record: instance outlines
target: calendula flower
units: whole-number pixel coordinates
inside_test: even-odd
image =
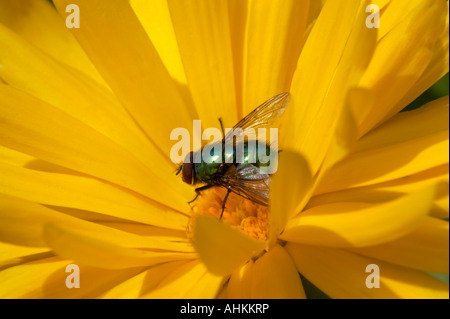
[[[449,298],[449,286],[429,273],[449,274],[448,188],[448,96],[412,111],[398,113],[448,71],[448,3],[443,0],[309,1],[305,0],[265,1],[146,1],[54,0],[54,6],[45,0],[0,1],[0,297],[12,298],[305,298],[308,285],[314,285],[331,298]],[[280,127],[280,157],[278,170],[271,180],[270,207],[263,207],[231,194],[222,220],[217,219],[225,193],[219,187],[204,192],[191,208],[187,203],[196,193],[173,173],[175,166],[170,159],[170,132],[178,126],[192,130],[192,120],[201,119],[203,127],[215,127],[220,116],[228,128],[262,102],[281,92],[290,92],[291,100]],[[376,4],[381,11],[373,16],[366,9],[369,4]],[[77,280],[73,266],[78,267],[79,287],[70,288]],[[372,19],[379,18],[379,28],[371,27]],[[67,28],[79,18],[79,28]]]

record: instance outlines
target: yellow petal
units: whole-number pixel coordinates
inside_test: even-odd
[[[34,246],[48,246],[43,234],[45,225],[52,224],[69,228],[75,233],[81,236],[88,234],[90,238],[94,239],[103,240],[115,245],[123,247],[150,249],[156,251],[162,250],[184,252],[188,253],[192,252],[192,248],[183,243],[178,243],[179,239],[161,236],[156,234],[149,233],[141,235],[104,226],[94,223],[78,219],[37,204],[21,200],[10,196],[0,195],[2,209],[0,213],[0,218],[2,221],[0,238],[4,241],[21,245]]]
[[[131,0],[130,3],[140,22],[144,28],[161,59],[170,75],[179,83],[185,85],[187,81],[184,73],[184,69],[182,64],[178,46],[168,6],[167,1],[163,0],[156,0],[150,2],[143,0]]]
[[[158,176],[187,198],[190,198],[191,194],[189,187],[183,183],[173,174],[174,166],[168,156],[160,153],[158,147],[151,143],[113,94],[98,85],[75,70],[58,63],[35,48],[31,46],[8,30],[0,26],[0,60],[2,64],[0,74],[7,83],[69,114],[110,139],[132,154]],[[41,81],[42,73],[46,73],[46,81]],[[16,52],[22,52],[19,56]]]
[[[2,282],[2,289],[0,289],[0,297],[5,299],[24,298],[42,298],[47,294],[51,294],[51,291],[45,290],[45,284],[48,278],[50,278],[55,273],[60,276],[60,289],[65,288],[65,278],[69,274],[65,272],[65,267],[73,262],[57,257],[52,257],[35,261],[0,271],[0,282]]]
[[[243,90],[244,94],[243,105],[244,115],[250,113],[254,108],[275,95],[289,91],[290,84],[297,62],[300,53],[305,40],[305,32],[309,7],[309,1],[301,0],[275,1],[263,0],[249,2],[248,12],[246,24],[246,36],[244,47],[243,63],[244,67],[244,77]]]
[[[291,258],[285,250],[281,246],[276,245],[268,252],[258,259],[257,259],[252,268],[251,297],[255,299],[304,299],[306,298],[300,278],[295,266]]]
[[[307,204],[306,209],[327,204],[341,202],[381,203],[393,200],[405,195],[413,193],[435,184],[437,188],[436,196],[429,215],[448,220],[449,212],[449,170],[448,163],[419,173],[394,180],[378,184],[352,188],[340,191],[318,195],[311,198]]]
[[[333,298],[390,298],[404,298],[408,299],[423,298],[449,298],[449,288],[447,284],[423,272],[390,264],[380,260],[361,256],[344,250],[329,248],[288,243],[285,247],[293,259],[299,272],[326,294]],[[367,288],[366,279],[372,272],[366,272],[366,266],[376,264],[379,268],[380,288]]]
[[[330,145],[325,157],[324,161],[318,174],[315,179],[314,188],[318,186],[328,171],[333,168],[334,165],[349,155],[354,148],[358,138],[358,133],[357,114],[363,112],[361,106],[365,105],[369,107],[373,100],[372,93],[368,90],[357,87],[349,89],[349,90],[338,121],[334,135],[331,140]],[[311,193],[315,193],[313,189]]]
[[[345,188],[379,183],[415,174],[428,169],[448,163],[448,111],[448,96],[429,103],[423,107],[413,111],[400,113],[389,121],[361,139],[357,144],[354,152],[330,170],[316,190],[319,194]]]
[[[123,282],[116,285],[100,296],[101,298],[110,299],[116,299],[120,298],[127,299],[133,299],[140,298],[148,292],[154,289],[167,275],[188,262],[185,261],[177,261],[160,264],[162,265],[156,265]]]
[[[376,38],[376,29],[361,28],[366,18],[365,7],[365,1],[327,1],[324,6],[302,50],[292,82],[291,89],[292,99],[284,117],[282,135],[280,144],[287,148],[292,148],[307,157],[311,169],[314,175],[321,165],[332,138],[348,89],[356,85],[368,63],[374,49]],[[336,12],[339,12],[339,19],[336,19]],[[321,64],[317,61],[327,61]]]
[[[168,156],[171,147],[168,138],[172,129],[179,127],[190,128],[192,124],[191,120],[195,112],[185,104],[173,80],[170,76],[142,26],[127,1],[117,1],[105,3],[88,1],[77,1],[85,27],[73,28],[71,30],[89,57],[122,104],[127,108],[137,122],[162,152]],[[65,8],[72,1],[64,0],[55,0],[54,3],[61,16],[66,17]]]
[[[442,198],[436,200],[432,210],[431,213],[432,216],[444,219],[449,219],[449,202],[448,187],[447,189],[447,195],[442,197]]]
[[[316,1],[310,1],[310,3],[308,15],[308,27],[311,27],[315,22],[325,4],[327,0],[318,0]]]
[[[0,143],[5,146],[37,157],[47,161],[107,180],[124,187],[129,188],[155,199],[169,206],[182,211],[187,207],[183,196],[157,177],[154,173],[132,155],[104,136],[86,125],[63,112],[45,103],[8,86],[0,84],[0,94],[2,98],[0,102]]]
[[[381,13],[383,24],[380,20],[379,36],[379,40],[381,39],[398,26],[402,21],[407,19],[409,15],[414,14],[414,11],[420,7],[420,0],[413,0],[409,1],[401,0],[395,1],[389,1],[389,5],[385,6]],[[380,5],[376,1],[375,4]]]
[[[168,1],[170,13],[190,91],[203,127],[218,127],[218,117],[221,117],[226,127],[231,127],[237,122],[235,87],[233,67],[233,58],[230,31],[229,2],[223,1],[201,1],[192,2]]]
[[[84,73],[102,85],[106,85],[101,77],[65,24],[52,5],[49,1],[33,0],[18,1],[1,1],[0,6],[0,22],[19,35],[60,62],[64,63]]]
[[[373,3],[379,6],[379,7],[381,11],[387,7],[387,5],[391,3],[391,0],[376,0],[371,3]]]
[[[446,164],[416,174],[377,184],[365,186],[346,189],[334,192],[317,195],[311,198],[307,204],[306,209],[321,205],[340,202],[382,203],[396,199],[402,196],[416,192],[433,185],[437,186],[436,198],[434,204],[436,205],[438,201],[448,196],[449,166]]]
[[[246,34],[249,5],[250,0],[229,0],[229,5],[230,31],[233,59],[233,64],[235,80],[236,104],[238,120],[242,118],[246,115],[243,110],[243,102],[244,62],[244,51],[246,46],[246,42],[247,32]]]
[[[0,161],[5,164],[21,167],[24,167],[34,160],[36,160],[36,158],[30,155],[22,153],[0,145]]]
[[[400,238],[414,230],[421,224],[430,210],[435,194],[435,186],[425,189],[386,203],[373,205],[364,203],[337,203],[314,207],[304,212],[289,222],[280,238],[289,241],[305,244],[339,247],[359,247],[379,244]]]
[[[424,71],[431,60],[433,47],[441,36],[445,27],[446,5],[444,1],[424,0],[414,2],[413,10],[408,14],[401,10],[395,13],[395,20],[404,19],[399,23],[395,21],[396,26],[379,41],[373,57],[359,85],[373,90],[375,100],[372,108],[364,118],[359,119],[361,136],[365,134],[388,115],[397,114],[404,106],[396,105],[400,100],[411,88]],[[405,1],[409,7],[409,1]]]
[[[223,284],[224,278],[221,276],[215,275],[207,271],[187,293],[183,298],[190,299],[212,299],[217,297],[221,288]]]
[[[395,264],[420,270],[438,273],[449,273],[449,227],[448,222],[434,218],[428,216],[424,221],[416,230],[396,240],[385,243],[380,245],[350,249],[354,252],[366,256],[386,261]]]
[[[398,144],[414,139],[420,138],[426,135],[430,135],[447,131],[449,126],[447,119],[449,108],[449,97],[446,96],[430,102],[420,108],[413,111],[405,112],[400,113],[380,127],[372,131],[359,141],[355,151],[359,152],[381,147]],[[400,130],[404,134],[398,134]]]
[[[45,219],[40,219],[40,217],[46,215],[53,220],[59,221],[64,218],[64,216],[60,217],[59,215],[52,216],[49,212],[50,210],[37,204],[19,200],[13,197],[4,195],[0,195],[0,206],[1,204],[0,217],[1,221],[0,226],[0,240],[9,243],[26,246],[39,247],[45,247],[46,244],[42,236],[42,229]],[[31,219],[31,216],[37,216],[35,217],[39,222]]]
[[[226,291],[226,298],[231,299],[251,299],[251,287],[254,261],[250,261],[243,266],[238,268],[231,274]]]
[[[187,223],[187,217],[169,209],[165,206],[142,198],[130,192],[97,179],[87,177],[43,172],[17,167],[2,163],[3,159],[0,153],[0,174],[2,178],[0,182],[0,193],[13,196],[35,202],[50,205],[75,208],[99,213],[133,221],[169,228],[184,230]]]
[[[160,299],[162,298],[166,299],[168,298],[173,299],[186,298],[190,298],[190,292],[196,290],[195,286],[200,283],[200,287],[204,287],[203,278],[211,278],[203,264],[198,260],[194,260],[179,267],[170,273],[152,290],[143,296],[143,298],[156,298]],[[195,294],[195,298],[212,298],[216,296],[219,291],[220,286],[215,286],[209,291],[203,291],[203,295],[197,290]]]
[[[10,244],[4,242],[0,242],[0,270],[1,270],[20,264],[28,262],[53,256],[53,255],[48,248],[36,247],[32,247],[22,246]]]
[[[420,77],[409,90],[401,99],[393,109],[393,111],[388,113],[385,118],[388,118],[393,115],[395,111],[401,109],[416,99],[421,94],[435,83],[449,71],[449,10],[448,8],[449,4],[447,0],[447,9],[446,24],[444,28],[444,33],[438,38],[437,42],[433,47],[431,60]],[[410,7],[411,2],[405,0],[406,5]]]
[[[270,203],[271,211],[269,215],[269,235],[268,246],[270,247],[274,245],[280,232],[283,230],[288,220],[302,210],[308,199],[308,195],[311,189],[313,178],[307,163],[303,156],[288,150],[284,150],[279,156],[278,170],[271,180],[271,184]]]
[[[118,269],[152,265],[170,261],[186,259],[193,259],[194,255],[189,254],[166,252],[157,252],[126,248],[102,239],[95,238],[80,231],[74,231],[70,228],[52,224],[48,224],[44,227],[43,234],[46,242],[51,249],[57,254],[65,258],[88,265],[108,269]]]
[[[94,298],[99,297],[102,292],[111,288],[130,277],[143,270],[135,268],[131,269],[111,270],[78,264],[80,277],[80,287],[70,289],[65,286],[66,279],[71,273],[66,271],[66,267],[75,262],[68,260],[62,260],[58,257],[53,257],[27,263],[6,269],[0,272],[0,282],[2,282],[2,288],[0,291],[0,297],[10,299],[25,298],[42,299],[40,298],[57,299],[61,299]]]
[[[264,242],[256,240],[233,228],[214,217],[201,215],[195,218],[194,227],[194,237],[193,235],[194,246],[201,259],[211,273],[219,275],[226,275],[232,273],[236,268],[241,266],[252,257],[258,254],[264,247]]]
[[[171,229],[153,226],[141,224],[142,223],[130,223],[114,220],[116,221],[103,221],[98,224],[104,225],[108,227],[116,229],[141,236],[148,236],[154,238],[159,238],[163,239],[167,241],[176,242],[183,245],[187,245],[192,246],[191,241],[187,238],[186,233],[186,227],[182,230]]]

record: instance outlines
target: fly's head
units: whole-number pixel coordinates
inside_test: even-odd
[[[193,162],[193,152],[190,152],[185,158],[184,162],[182,164],[178,166],[176,175],[179,175],[181,172],[182,179],[185,183],[190,184],[195,184],[196,178],[195,179],[195,174]]]

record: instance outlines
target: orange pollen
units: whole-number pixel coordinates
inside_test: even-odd
[[[268,236],[268,222],[269,208],[255,203],[236,194],[230,193],[226,203],[222,219],[223,222],[230,225],[256,239],[262,240],[266,240]],[[219,218],[222,210],[223,200],[227,192],[226,188],[218,187],[214,187],[207,190],[203,191],[192,207],[191,212],[192,214],[187,226],[187,234],[188,238],[192,238],[193,230],[193,221],[198,215],[209,214]]]

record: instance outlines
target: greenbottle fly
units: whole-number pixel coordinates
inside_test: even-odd
[[[220,160],[204,161],[202,157],[203,148],[196,152],[190,152],[186,157],[183,163],[179,165],[176,174],[182,174],[182,179],[185,183],[194,185],[205,184],[195,189],[196,197],[188,203],[194,202],[203,191],[212,187],[223,187],[227,189],[227,193],[224,197],[220,219],[222,217],[228,197],[231,192],[264,206],[268,206],[268,202],[270,179],[270,174],[262,172],[261,168],[269,164],[261,160],[259,150],[262,144],[266,153],[271,151],[269,143],[252,143],[249,136],[259,128],[267,128],[278,118],[282,115],[289,101],[289,93],[283,93],[273,97],[252,111],[235,125],[226,135],[221,120],[219,119],[223,135],[221,145]],[[217,154],[213,154],[213,147],[210,154],[213,159]],[[227,143],[232,146],[226,148]],[[200,159],[194,162],[194,158]]]

